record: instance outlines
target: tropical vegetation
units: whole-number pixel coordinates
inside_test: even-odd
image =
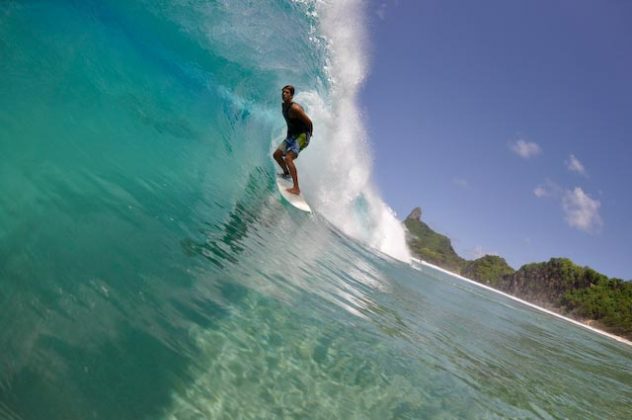
[[[577,265],[567,258],[552,258],[546,262],[526,264],[516,271],[500,256],[489,255],[470,261],[462,258],[454,250],[448,237],[435,232],[425,223],[421,221],[421,209],[416,207],[404,221],[407,232],[407,241],[412,253],[419,258],[530,302],[553,310],[559,313],[596,326],[611,333],[632,339],[632,282],[608,277],[590,268]]]

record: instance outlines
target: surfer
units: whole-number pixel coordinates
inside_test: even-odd
[[[295,90],[293,86],[289,85],[282,88],[282,112],[287,125],[287,132],[286,137],[279,145],[273,154],[273,157],[284,172],[279,175],[285,178],[291,177],[294,187],[286,189],[289,193],[299,195],[300,191],[297,170],[294,162],[298,157],[301,151],[307,147],[313,132],[313,125],[311,120],[306,114],[301,106],[293,101],[293,98]]]

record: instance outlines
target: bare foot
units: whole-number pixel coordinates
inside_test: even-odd
[[[289,188],[285,190],[291,194],[300,195],[300,189],[296,188]]]

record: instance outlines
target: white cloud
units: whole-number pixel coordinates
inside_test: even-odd
[[[533,142],[530,142],[520,139],[509,145],[511,150],[518,155],[524,159],[528,159],[537,155],[541,153],[541,149],[539,145]]]
[[[384,20],[386,16],[386,13],[387,3],[383,2],[385,3],[380,4],[380,5],[376,11],[377,16],[382,20]]]
[[[458,178],[453,178],[453,183],[456,185],[465,189],[469,189],[469,184],[467,180],[462,178],[460,178],[456,177]]]
[[[470,253],[473,259],[478,259],[486,255],[482,246],[480,245],[476,245],[470,252]]]
[[[586,170],[583,164],[572,154],[568,157],[570,158],[565,162],[568,169],[573,172],[579,173],[579,174],[587,177],[588,175]]]
[[[538,198],[550,197],[554,197],[559,198],[563,193],[563,189],[557,184],[550,180],[546,180],[545,184],[538,185],[533,191],[534,195]]]
[[[579,187],[576,187],[572,190],[567,190],[562,198],[562,206],[565,213],[565,218],[568,224],[572,227],[588,233],[598,232],[604,224],[599,213],[599,209],[601,205],[600,201],[593,199],[588,195]]]
[[[478,259],[483,257],[487,255],[497,256],[499,255],[497,252],[493,251],[486,251],[483,246],[479,245],[477,245],[473,248],[468,250],[467,252],[472,259]]]
[[[535,188],[533,192],[535,196],[539,198],[544,197],[550,196],[550,192],[543,186],[539,186]]]

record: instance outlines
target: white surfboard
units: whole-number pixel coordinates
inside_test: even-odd
[[[286,180],[277,175],[276,180],[278,189],[283,198],[290,204],[294,207],[302,211],[310,213],[312,212],[310,207],[305,201],[302,195],[297,195],[287,192],[287,189],[293,186],[292,179]]]

